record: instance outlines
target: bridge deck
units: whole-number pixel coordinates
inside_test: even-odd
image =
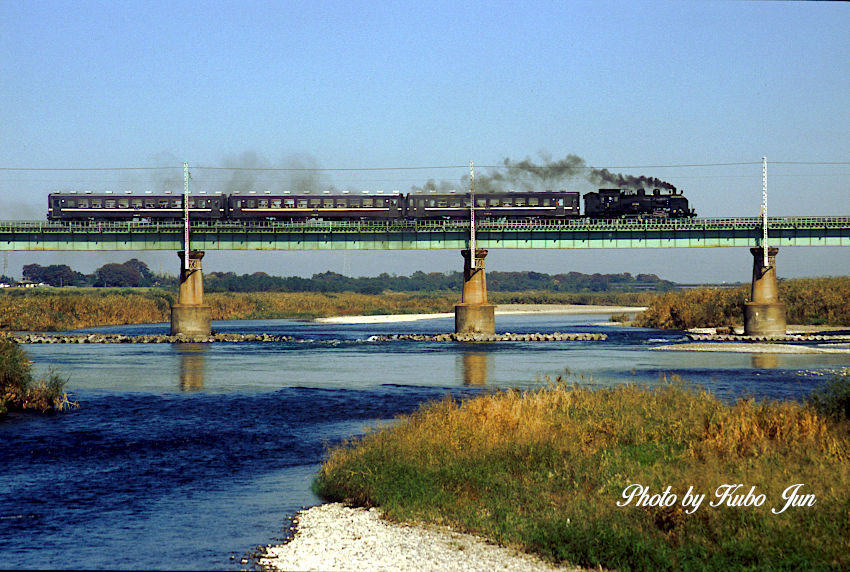
[[[678,221],[628,220],[477,221],[477,243],[480,248],[536,249],[541,248],[575,249],[582,248],[660,248],[757,246],[762,237],[761,220],[755,217],[737,218],[704,218]],[[387,250],[410,249],[460,249],[468,247],[469,221],[435,221],[431,222],[391,221],[338,222],[318,221],[298,222],[216,223],[200,222],[191,223],[191,247],[203,250]],[[39,221],[0,221],[0,251],[46,250],[67,251],[93,251],[182,250],[183,226],[180,222],[156,223],[122,222],[62,223]],[[777,246],[850,246],[850,216],[836,217],[772,217],[768,219],[770,245]]]

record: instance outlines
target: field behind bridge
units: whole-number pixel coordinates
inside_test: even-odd
[[[0,291],[0,330],[25,331],[53,331],[114,325],[170,322],[170,307],[176,300],[176,293],[167,288],[5,288]],[[218,292],[205,295],[205,302],[210,305],[213,320],[260,319],[307,319],[336,316],[394,314],[419,314],[451,312],[460,299],[460,292],[385,292],[379,295],[348,292]],[[496,304],[568,304],[622,306],[648,306],[647,310],[637,317],[636,326],[675,329],[737,325],[744,323],[742,305],[749,294],[749,285],[734,289],[706,288],[663,293],[643,292],[610,292],[580,293],[537,291],[507,292],[489,292],[489,300]],[[850,276],[784,280],[779,283],[780,298],[786,303],[788,324],[818,324],[850,327]]]
[[[114,325],[170,322],[170,306],[176,302],[176,292],[157,288],[9,288],[0,291],[0,329],[16,331],[54,331]],[[212,320],[271,319],[309,319],[334,316],[396,314],[422,314],[451,312],[460,299],[460,293],[440,292],[433,293],[387,292],[381,294],[298,292],[265,292],[257,293],[223,292],[205,294],[204,301],[211,306]],[[490,299],[497,304],[589,304],[626,306],[645,305],[654,295],[647,293],[601,293],[501,292],[491,294]]]

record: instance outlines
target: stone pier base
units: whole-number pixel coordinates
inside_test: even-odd
[[[494,304],[461,304],[455,305],[455,333],[480,333],[491,334],[495,332],[495,317],[494,319],[495,308]]]
[[[750,302],[746,302],[744,308],[744,329],[745,335],[754,336],[784,336],[786,333],[786,305],[781,302],[760,303]]]
[[[208,336],[211,332],[211,308],[207,305],[187,305],[178,303],[172,306],[171,311],[171,335],[201,335]]]

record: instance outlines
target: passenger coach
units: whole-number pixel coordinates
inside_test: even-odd
[[[487,218],[566,218],[579,216],[579,192],[543,192],[475,193],[476,217]],[[470,218],[470,194],[408,194],[407,217],[413,219]]]
[[[183,196],[170,194],[158,195],[149,194],[143,195],[121,195],[110,193],[97,194],[91,193],[53,193],[49,195],[47,219],[53,221],[80,220],[103,221],[116,220],[120,221],[141,220],[179,220],[183,218]],[[206,196],[202,194],[191,196],[189,202],[190,217],[194,219],[215,220],[226,218],[226,197],[219,194]]]
[[[347,193],[335,195],[327,194],[289,194],[277,195],[252,193],[247,195],[235,194],[229,196],[229,218],[233,220],[290,220],[321,219],[325,220],[398,219],[404,217],[404,197],[399,193],[386,194],[380,193]]]

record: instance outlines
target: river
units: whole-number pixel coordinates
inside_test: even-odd
[[[678,377],[703,386],[727,400],[750,395],[760,398],[801,399],[824,377],[850,364],[847,354],[754,355],[750,354],[652,351],[653,347],[685,340],[682,333],[598,325],[606,316],[536,314],[497,316],[498,332],[604,332],[609,340],[592,342],[510,342],[475,344],[447,342],[369,341],[372,335],[391,333],[441,333],[454,328],[450,318],[379,324],[325,324],[282,320],[214,322],[213,329],[223,332],[284,334],[295,339],[285,343],[27,345],[26,349],[40,374],[52,369],[69,378],[67,389],[80,408],[50,416],[12,414],[0,423],[0,569],[241,569],[243,560],[256,546],[275,542],[284,535],[288,517],[301,508],[322,502],[309,489],[326,446],[450,392],[458,397],[506,387],[533,387],[561,375],[575,382],[603,385],[626,382],[654,384]],[[97,332],[167,334],[168,324],[98,328]]]

